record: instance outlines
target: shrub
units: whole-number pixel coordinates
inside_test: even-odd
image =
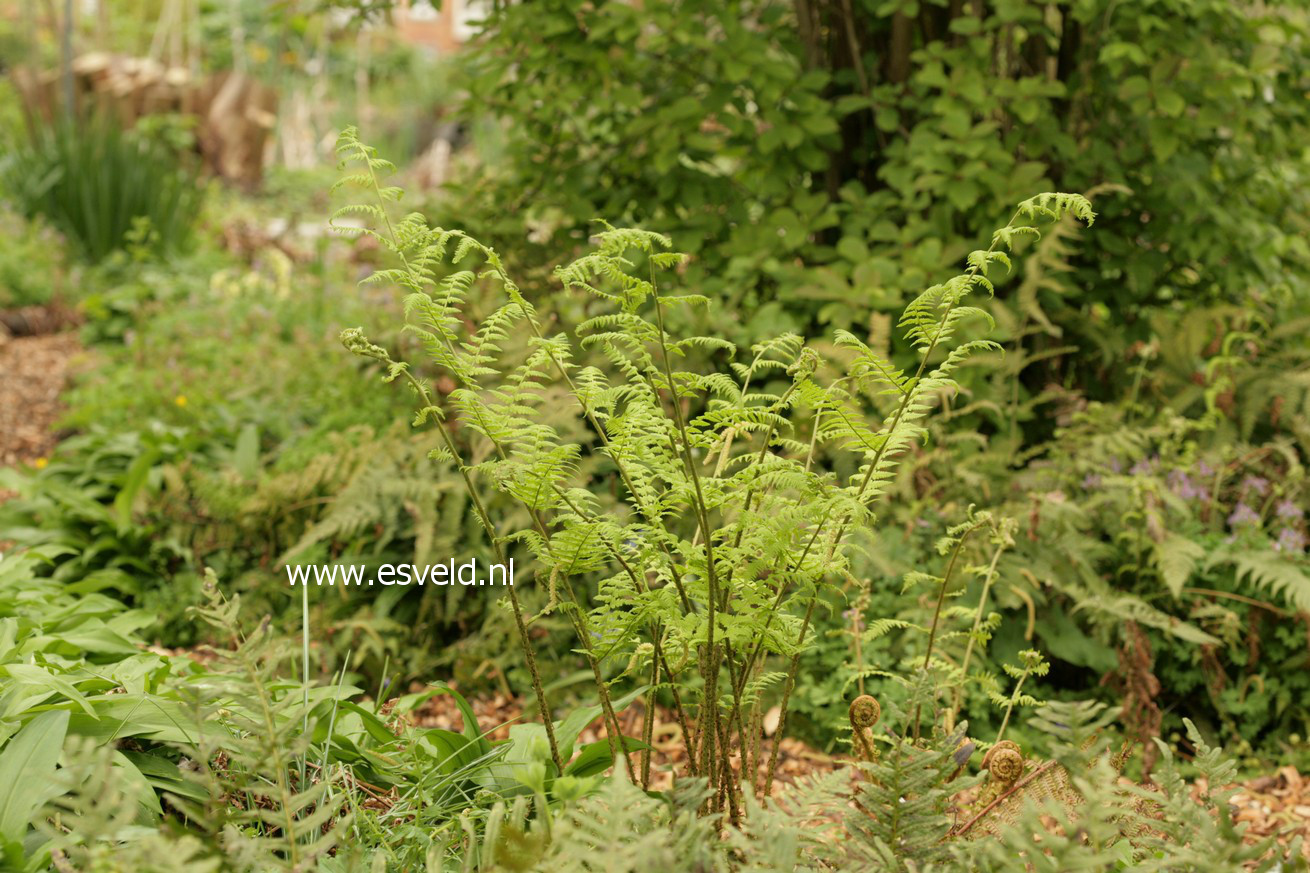
[[[504,243],[517,275],[584,246],[587,224],[597,214],[666,232],[693,248],[686,279],[709,297],[732,302],[718,328],[746,342],[810,322],[848,327],[874,312],[894,313],[930,279],[984,240],[996,213],[1034,189],[1084,191],[1113,182],[1097,201],[1104,232],[1088,237],[1069,274],[1049,276],[1040,294],[1066,345],[1128,347],[1150,331],[1145,312],[1220,300],[1282,285],[1306,293],[1306,185],[1302,150],[1310,120],[1304,93],[1309,18],[1297,2],[1235,3],[1224,0],[1149,0],[1129,6],[1112,0],[1010,0],[775,3],[745,0],[634,4],[615,0],[494,4],[482,37],[464,58],[471,118],[493,114],[511,134],[502,155],[460,186],[446,213],[489,244]],[[1080,380],[1093,391],[1105,383],[1092,371]]]

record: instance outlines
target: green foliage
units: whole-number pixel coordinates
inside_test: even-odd
[[[953,789],[947,782],[960,766],[954,755],[965,734],[961,730],[950,736],[937,737],[927,748],[905,736],[888,735],[886,748],[881,750],[876,763],[862,765],[863,777],[853,795],[855,806],[846,816],[846,833],[853,844],[847,849],[849,860],[859,858],[870,868],[900,871],[915,869],[943,859],[949,849],[946,839],[951,826],[950,808]]]
[[[277,678],[289,655],[285,640],[271,634],[267,623],[263,623],[251,634],[242,634],[238,625],[238,603],[219,594],[212,573],[206,581],[207,604],[197,610],[199,616],[229,638],[228,649],[219,650],[216,668],[188,682],[182,690],[199,712],[198,723],[217,723],[220,731],[200,736],[194,759],[198,766],[195,782],[206,790],[209,804],[183,806],[183,811],[214,834],[223,834],[224,850],[244,868],[296,870],[327,853],[340,840],[339,828],[346,824],[337,816],[343,799],[331,789],[332,778],[310,778],[307,769],[310,736],[302,728],[310,716],[305,708],[325,695],[302,693]],[[340,694],[356,691],[326,687],[330,703],[337,704]],[[321,765],[317,771],[325,777],[331,776]]]
[[[0,186],[26,216],[43,215],[87,261],[100,262],[117,249],[169,254],[186,247],[202,203],[202,190],[169,147],[149,136],[122,130],[106,116],[78,123],[60,122],[35,129],[31,142],[14,147],[0,172]]]
[[[267,252],[251,267],[209,250],[163,264],[114,262],[86,271],[81,300],[98,363],[64,395],[69,407],[65,425],[79,432],[64,442],[42,470],[0,470],[0,482],[18,495],[0,505],[0,529],[21,547],[60,548],[50,572],[63,581],[108,567],[126,575],[120,592],[159,620],[153,632],[172,645],[193,643],[206,632],[184,613],[199,595],[202,567],[212,566],[239,592],[249,613],[283,615],[294,602],[286,596],[282,562],[422,563],[456,554],[477,533],[464,496],[425,464],[423,442],[388,423],[402,407],[392,398],[367,390],[355,366],[326,340],[345,318],[368,317],[367,300],[326,294],[311,269]],[[454,644],[457,629],[478,626],[489,611],[481,599],[397,589],[379,597],[317,598],[315,620],[330,632],[329,672],[352,649],[354,664],[374,677],[387,661],[408,678],[452,659],[455,653],[429,644],[434,637]]]
[[[0,838],[3,842],[3,854],[8,866],[21,868],[25,853],[23,844],[30,823],[41,808],[51,789],[56,766],[67,728],[69,716],[66,711],[49,711],[37,715],[13,736],[0,754],[0,774],[5,780],[5,788],[0,793]]]
[[[156,696],[176,667],[172,658],[143,650],[136,632],[150,621],[150,617],[126,608],[111,592],[126,582],[121,574],[108,569],[76,579],[58,580],[37,574],[37,568],[48,559],[38,550],[0,557],[0,629],[0,657],[5,678],[0,707],[6,737],[41,711],[60,709],[73,713],[68,733],[100,739],[140,737],[153,740],[180,741],[189,735],[180,727],[182,712],[170,706],[156,704]]]
[[[457,384],[448,405],[439,407],[427,382],[356,328],[342,333],[347,349],[385,366],[384,381],[404,380],[416,397],[415,426],[434,421],[440,439],[431,456],[456,465],[488,537],[503,559],[503,542],[523,541],[575,626],[576,642],[591,665],[612,740],[617,733],[602,667],[611,660],[628,665],[622,672],[672,683],[684,732],[690,721],[680,699],[698,699],[696,746],[687,738],[694,773],[724,785],[715,805],[736,808],[741,789],[725,763],[735,727],[742,755],[760,760],[762,730],[748,746],[747,729],[763,716],[757,691],[771,657],[788,664],[781,705],[784,716],[819,598],[835,578],[849,575],[845,534],[868,526],[903,453],[925,434],[924,418],[956,385],[952,376],[971,354],[995,345],[958,336],[966,320],[985,313],[963,302],[974,289],[992,290],[988,273],[1018,237],[1041,235],[1028,221],[1059,220],[1066,212],[1091,222],[1091,205],[1079,195],[1047,194],[1025,201],[987,249],[969,255],[967,272],[925,291],[908,305],[899,325],[920,357],[903,370],[847,331],[838,331],[834,344],[847,355],[843,376],[832,375],[820,356],[793,333],[755,344],[745,361],[734,361],[735,347],[718,337],[670,334],[667,313],[709,303],[703,296],[661,291],[661,278],[686,260],[661,235],[601,225],[595,250],[556,272],[565,289],[588,293],[607,307],[568,332],[546,335],[541,316],[508,275],[497,253],[461,232],[429,228],[418,214],[394,221],[386,209],[401,193],[379,180],[393,169],[349,130],[342,135],[340,152],[360,169],[341,181],[371,193],[374,199],[341,210],[370,220],[362,231],[393,252],[401,266],[376,272],[371,280],[396,284],[406,292],[407,328],[421,338],[427,356]],[[569,441],[537,412],[548,404],[552,383],[560,383],[593,433],[586,445]],[[605,508],[579,481],[579,460],[589,454],[609,462],[620,506]],[[505,530],[478,497],[487,485],[514,497],[531,514],[528,527]],[[468,461],[450,434],[455,420],[487,441],[481,462]],[[547,710],[517,595],[509,593],[539,704]],[[820,451],[846,456],[850,474],[834,475],[814,463]],[[595,609],[585,611],[571,578],[596,579]],[[463,312],[473,298],[493,307],[474,330]],[[675,362],[695,358],[717,365],[676,371]],[[547,720],[547,738],[557,767],[562,761]],[[679,675],[694,655],[698,664],[692,676]],[[776,742],[764,786],[772,783]],[[439,274],[447,259],[457,271]]]
[[[1245,289],[1305,288],[1305,188],[1301,146],[1310,120],[1302,97],[1308,20],[1299,4],[1279,1],[1256,9],[1222,0],[1157,0],[1128,7],[1110,0],[933,3],[812,0],[790,5],[743,0],[643,4],[552,0],[495,6],[465,63],[470,118],[492,113],[509,133],[504,153],[460,186],[450,211],[469,231],[494,244],[514,240],[515,268],[524,269],[580,247],[596,214],[668,233],[695,246],[687,283],[745,316],[719,327],[748,341],[812,319],[841,326],[864,322],[870,310],[895,311],[936,273],[977,246],[999,211],[1035,189],[1080,190],[1115,182],[1100,202],[1105,232],[1088,239],[1068,276],[1051,277],[1070,297],[1050,299],[1052,321],[1071,339],[1140,339],[1142,308],[1225,300]]]
[[[890,731],[879,763],[837,771],[793,787],[781,798],[764,802],[749,798],[746,823],[717,835],[695,811],[705,798],[704,784],[693,781],[666,797],[647,796],[617,771],[601,791],[558,811],[522,798],[512,806],[497,805],[481,836],[467,819],[462,855],[444,864],[441,856],[429,856],[426,869],[628,871],[651,869],[772,871],[843,869],[1023,872],[1027,870],[1223,871],[1246,867],[1261,870],[1306,870],[1298,839],[1279,847],[1272,838],[1246,845],[1226,803],[1232,791],[1207,787],[1228,784],[1234,766],[1190,728],[1197,754],[1193,764],[1204,782],[1185,780],[1171,748],[1161,744],[1163,778],[1154,786],[1139,786],[1120,780],[1105,750],[1106,715],[1098,704],[1076,703],[1046,705],[1034,719],[1068,778],[1069,791],[1020,805],[1014,822],[1000,824],[996,834],[965,840],[951,830],[962,821],[959,803],[977,781],[956,778],[968,755],[957,747],[961,734],[939,736],[921,745]]]
[[[1116,670],[1125,619],[1149,629],[1155,658],[1154,671],[1163,681],[1161,709],[1170,710],[1186,699],[1186,713],[1235,743],[1261,745],[1286,732],[1302,733],[1310,715],[1297,701],[1303,696],[1297,665],[1306,657],[1303,629],[1292,617],[1305,608],[1310,582],[1304,515],[1305,483],[1301,455],[1281,439],[1259,448],[1219,443],[1224,448],[1202,449],[1209,428],[1168,413],[1132,427],[1117,409],[1094,407],[1074,420],[1050,451],[1060,464],[1026,475],[1029,493],[1040,495],[1030,510],[1029,536],[1020,537],[1016,554],[1001,567],[1040,604],[1043,612],[1033,624],[1037,641],[1054,657],[1092,671]],[[1052,616],[1070,609],[1080,628]]]
[[[1025,260],[1019,307],[998,299],[990,304],[1001,333],[1011,337],[1004,360],[992,373],[964,372],[964,401],[930,424],[932,441],[913,461],[914,474],[896,482],[901,531],[884,531],[866,547],[871,558],[857,570],[862,600],[852,596],[841,622],[820,620],[820,649],[807,656],[806,670],[823,678],[801,693],[807,733],[830,744],[845,713],[845,696],[857,681],[879,696],[902,693],[883,674],[914,664],[914,640],[880,635],[889,620],[927,629],[938,589],[929,581],[918,603],[895,597],[890,581],[910,570],[923,580],[940,572],[928,531],[966,519],[969,504],[981,503],[1017,522],[1013,545],[1001,555],[989,589],[976,578],[947,592],[941,629],[943,681],[954,682],[964,655],[952,637],[981,614],[989,645],[973,653],[971,675],[959,694],[962,713],[976,726],[995,727],[1003,715],[988,705],[993,693],[1009,696],[994,680],[1024,649],[1037,648],[1053,661],[1051,676],[1024,686],[1037,699],[1077,695],[1105,680],[1099,698],[1160,719],[1145,735],[1182,733],[1181,715],[1188,715],[1255,767],[1257,759],[1301,759],[1296,744],[1307,731],[1304,627],[1298,616],[1307,579],[1304,469],[1310,450],[1306,437],[1305,344],[1290,337],[1305,321],[1305,301],[1276,293],[1242,307],[1220,306],[1156,313],[1151,340],[1126,357],[1133,365],[1126,382],[1104,375],[1124,395],[1096,403],[1088,395],[1113,395],[1096,380],[1086,384],[1052,353],[1069,355],[1025,291],[1033,275],[1068,272],[1061,255],[1041,252],[1051,230]],[[1129,622],[1146,636],[1133,681],[1120,659],[1131,648]],[[959,562],[986,568],[992,556],[974,539]],[[1160,683],[1157,693],[1125,700],[1129,682]],[[1121,340],[1115,337],[1103,360],[1110,361]],[[858,652],[849,640],[856,628],[862,630]],[[1067,241],[1069,228],[1056,224],[1052,231]],[[1039,425],[1051,435],[1033,443]],[[957,436],[971,422],[978,432]]]
[[[16,551],[0,560],[0,772],[0,812],[5,866],[85,870],[714,869],[1297,869],[1296,847],[1244,846],[1222,787],[1238,770],[1201,739],[1220,736],[1244,755],[1284,754],[1309,729],[1303,613],[1310,604],[1303,467],[1310,447],[1304,276],[1304,11],[1289,2],[1246,8],[1211,0],[1061,2],[542,3],[492,5],[486,37],[464,57],[469,107],[503,125],[476,150],[486,164],[439,203],[475,236],[395,215],[387,165],[350,130],[341,143],[366,198],[338,215],[364,239],[181,257],[198,189],[172,161],[159,179],[134,176],[161,145],[146,131],[53,130],[9,159],[6,190],[101,264],[73,274],[100,365],[69,397],[73,437],[41,471],[5,472],[0,528]],[[343,82],[348,67],[412,98],[417,57],[364,30],[368,58],[342,57],[334,22],[248,2],[198,12],[203,35],[250,28],[230,56],[282,76],[311,54]],[[966,722],[977,735],[1047,747],[1068,769],[1080,802],[1027,811],[993,843],[955,840],[968,796]],[[450,555],[518,561],[525,584],[491,599],[422,590],[284,592],[283,562],[425,562]],[[870,690],[892,715],[864,765],[768,799],[777,752],[763,737],[802,734],[835,745],[851,693]],[[0,306],[57,298],[66,280],[45,232],[21,225],[0,261]],[[501,742],[448,685],[400,686],[447,666],[457,677],[534,688],[539,721],[512,725]],[[651,794],[652,717],[638,738],[620,736],[619,712],[636,699],[673,710],[688,762],[672,793]],[[1157,790],[1127,785],[1108,758],[1112,701],[1156,764]],[[1110,235],[1075,236],[1092,207],[1074,194],[1035,197],[975,252],[994,216],[1031,189],[1095,191]],[[323,210],[305,177],[280,176],[269,203],[231,197],[238,212]],[[462,732],[418,725],[412,715],[447,693],[462,711]],[[181,619],[211,564],[240,599],[205,590],[204,627]],[[365,386],[361,370],[409,387],[423,431],[403,432],[412,405]],[[111,172],[144,200],[81,208]],[[143,638],[218,644],[195,659],[146,648]],[[561,707],[581,656],[595,696]],[[382,132],[409,150],[425,121]],[[405,295],[348,285],[382,258],[373,281]],[[966,272],[919,293],[952,261]],[[598,213],[657,232],[587,223]],[[1103,704],[1060,703],[1095,686]],[[1012,258],[1021,278],[992,297]],[[326,348],[339,332],[359,365]],[[1173,758],[1184,731],[1189,766]],[[598,718],[605,738],[580,740]],[[447,84],[423,73],[429,97]]]
[[[125,755],[111,748],[69,742],[58,775],[60,794],[46,809],[46,817],[37,824],[46,837],[53,870],[61,866],[91,873],[174,873],[218,873],[224,862],[205,835],[171,823],[148,821],[157,827],[144,826],[139,786],[118,762]],[[186,784],[178,782],[169,788],[173,791]]]
[[[123,574],[109,569],[61,582],[35,572],[47,558],[35,549],[0,558],[0,738],[0,768],[6,776],[6,793],[0,794],[0,832],[5,842],[5,857],[12,869],[37,869],[45,863],[61,836],[45,831],[44,805],[76,789],[62,751],[66,741],[97,757],[108,767],[133,821],[156,825],[163,811],[155,791],[174,790],[183,780],[175,759],[162,744],[192,739],[187,709],[165,690],[182,665],[175,659],[145,650],[136,633],[151,618],[127,609],[111,592],[125,584]]]
[[[63,252],[50,229],[25,220],[13,213],[6,211],[0,214],[0,231],[7,242],[0,254],[0,309],[43,304],[67,292],[66,279],[59,262]]]

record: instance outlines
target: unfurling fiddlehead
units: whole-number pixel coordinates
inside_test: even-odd
[[[877,754],[873,741],[873,728],[881,718],[881,706],[875,698],[869,695],[861,695],[852,702],[849,708],[849,719],[853,733],[853,740],[858,756],[863,760],[869,762],[876,760]]]

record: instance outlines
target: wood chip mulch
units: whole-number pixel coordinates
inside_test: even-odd
[[[1237,822],[1248,824],[1246,835],[1251,842],[1276,834],[1286,841],[1298,835],[1302,838],[1304,855],[1310,859],[1310,777],[1297,771],[1294,767],[1285,766],[1273,774],[1259,777],[1242,783],[1240,791],[1232,798],[1232,802],[1238,809],[1235,818]]]
[[[672,786],[675,773],[685,772],[685,753],[681,728],[674,713],[663,708],[657,708],[652,739],[651,790],[667,790]],[[781,743],[772,794],[777,795],[800,778],[837,769],[842,765],[841,759],[822,753],[793,738],[784,738]],[[522,721],[523,711],[518,701],[503,694],[487,695],[469,701],[482,731],[487,731],[488,740],[508,739],[510,725]],[[459,732],[463,729],[463,719],[453,697],[440,694],[411,715],[412,722],[421,727],[437,727]],[[645,703],[639,700],[617,715],[623,735],[639,738],[642,734]],[[604,739],[606,735],[602,718],[597,718],[584,729],[577,740],[580,745]],[[763,747],[761,755],[760,779],[762,783],[772,742],[771,736]],[[734,758],[734,769],[740,769],[740,761]],[[634,767],[640,756],[633,754]],[[556,718],[562,718],[565,713],[556,713]]]
[[[0,467],[42,463],[41,459],[48,458],[59,438],[55,425],[63,410],[59,396],[82,356],[82,347],[74,331],[31,336],[10,336],[6,333],[0,336]]]

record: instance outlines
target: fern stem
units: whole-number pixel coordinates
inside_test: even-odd
[[[690,724],[681,701],[676,682],[677,674],[671,671],[667,658],[657,640],[655,650],[657,656],[663,664],[664,671],[670,678],[670,690],[675,703],[675,710],[686,748],[688,768],[691,775],[695,777],[699,773],[697,759],[695,738],[690,728]]]
[[[960,554],[968,538],[977,528],[973,527],[965,531],[956,542],[940,585],[930,629],[922,669],[926,674],[929,669],[940,622],[940,618],[946,595],[947,588]],[[920,739],[920,707],[916,704],[911,720],[915,740]]]
[[[954,691],[953,704],[947,715],[946,727],[948,731],[953,729],[956,716],[963,702],[963,684],[968,681],[968,669],[981,625],[986,603],[994,580],[999,560],[1005,549],[1005,544],[1000,542],[994,552],[984,578],[982,590],[961,664],[961,683]]]
[[[570,611],[573,617],[575,632],[583,641],[584,649],[600,699],[612,756],[621,756],[629,779],[635,782],[635,771],[623,740],[623,736],[599,662],[595,656],[589,628],[583,616],[583,611],[574,592],[567,573],[563,578],[565,589],[574,608]]]
[[[302,730],[304,737],[309,735],[309,627],[309,600],[308,585],[302,585],[301,607],[302,611],[302,705],[303,709],[302,718]],[[300,766],[300,785],[305,785],[306,774],[305,756],[302,756]]]
[[[645,710],[643,718],[642,741],[644,747],[641,751],[640,758],[641,785],[644,791],[649,789],[651,757],[651,744],[653,737],[656,692],[659,682],[659,661],[657,657],[652,657],[650,689],[646,697]]]
[[[526,664],[528,668],[539,710],[542,716],[552,758],[559,772],[563,772],[563,765],[555,735],[551,711],[547,702],[535,655],[535,650],[530,641],[520,602],[514,587],[509,585],[508,592]],[[453,458],[466,490],[474,506],[475,513],[488,538],[497,559],[503,566],[509,562],[503,544],[497,533],[484,504],[463,461],[462,456],[444,420],[438,416],[437,429],[447,450]],[[402,372],[427,407],[431,406],[431,399],[425,387],[406,368]]]
[[[939,626],[941,612],[945,599],[945,593],[959,556],[966,541],[976,528],[971,528],[964,533],[955,544],[942,581],[937,599],[933,617],[930,627],[929,637],[922,667],[925,671],[929,668]]]
[[[949,317],[955,306],[954,301],[945,308],[938,322],[938,328],[922,354],[919,366],[911,383],[913,388],[905,390],[891,425],[886,431],[887,437],[877,451],[856,494],[856,500],[861,500],[880,465],[888,447],[905,413],[918,395],[917,390],[930,359],[944,333]],[[771,753],[769,772],[765,790],[766,796],[771,787],[781,733],[787,715],[786,708],[799,666],[800,655],[809,627],[809,618],[812,614],[818,595],[817,586],[810,598],[805,620],[799,633],[796,651],[792,658],[785,686],[779,724],[779,734]],[[849,513],[839,527],[837,533],[833,538],[825,563],[830,562],[845,535],[850,518]],[[975,275],[982,267],[972,264],[966,271],[966,275]],[[989,255],[996,247],[999,238],[994,234],[992,242],[986,251]],[[1017,210],[1005,226],[1010,227],[1021,214],[1021,210]],[[826,524],[828,516],[826,512],[811,543],[817,538],[817,532]]]
[[[1006,712],[994,742],[998,744],[1002,740],[1014,709],[1019,699],[1022,686],[1029,675],[1030,671],[1026,669],[1016,682],[1016,685],[1008,702]]]
[[[1271,612],[1283,618],[1292,618],[1291,613],[1265,601],[1236,593],[1213,589],[1188,586],[1182,589],[1181,593],[1192,594],[1197,594],[1214,597],[1229,599]]]
[[[792,665],[785,683],[780,708],[779,720],[771,750],[764,786],[763,797],[770,797],[781,743],[785,731],[791,694],[794,687],[800,657],[799,652],[792,658]],[[817,602],[817,596],[812,596],[809,601],[799,636],[800,644],[803,645]]]
[[[740,800],[738,779],[732,768],[730,758],[730,748],[731,742],[728,733],[730,726],[725,724],[722,719],[717,719],[716,724],[719,731],[719,746],[722,757],[721,780],[723,788],[723,793],[726,797],[729,814],[729,821],[733,827],[739,827],[741,823]],[[746,775],[743,770],[742,776]]]
[[[559,772],[563,772],[564,763],[561,758],[554,730],[552,713],[547,702],[533,646],[528,635],[519,598],[511,584],[508,591],[522,648],[545,729],[552,758]],[[444,420],[438,418],[438,428],[447,449],[455,460],[464,484],[493,549],[502,565],[507,563],[503,545],[498,539],[494,526],[465,466]],[[419,280],[404,253],[387,210],[371,157],[365,153],[364,160],[378,205],[394,249],[400,259],[406,274],[416,286],[420,286]],[[406,368],[403,372],[424,402],[425,406],[432,406],[427,390]]]
[[[714,745],[720,732],[720,715],[718,707],[717,679],[719,670],[719,655],[715,639],[719,594],[712,533],[709,526],[708,511],[699,475],[691,453],[690,440],[680,404],[680,400],[669,357],[667,334],[662,313],[662,305],[652,268],[650,284],[659,336],[659,344],[664,372],[670,394],[670,407],[678,433],[685,465],[694,489],[696,513],[703,537],[706,557],[707,593],[707,644],[706,664],[703,674],[705,684],[703,705],[708,707],[709,720],[703,726],[701,755],[704,762],[703,770],[713,784],[716,765]],[[704,739],[708,733],[711,741],[707,744]]]

